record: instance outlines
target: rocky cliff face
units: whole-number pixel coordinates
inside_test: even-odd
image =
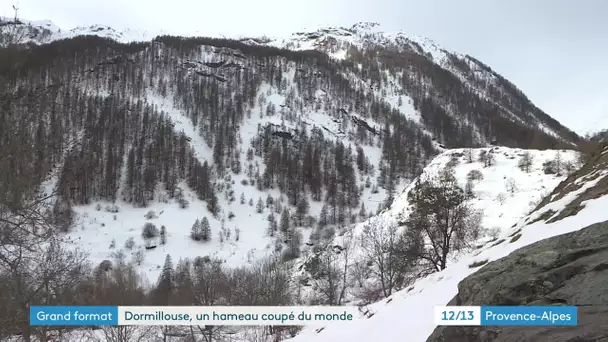
[[[454,342],[493,341],[497,342],[526,341],[608,341],[608,220],[590,226],[575,232],[550,238],[522,248],[506,257],[487,264],[477,272],[466,278],[458,285],[459,292],[447,305],[477,306],[486,305],[568,305],[579,306],[578,316],[579,324],[573,327],[437,327],[427,342],[449,341]]]

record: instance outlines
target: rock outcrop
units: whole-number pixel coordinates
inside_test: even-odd
[[[578,306],[578,325],[571,327],[476,327],[441,326],[432,333],[426,342],[459,342],[492,341],[496,342],[551,341],[561,342],[608,341],[608,221],[590,226],[575,232],[546,239],[522,248],[501,259],[489,263],[473,274],[463,280],[458,286],[459,292],[448,305],[474,306],[493,305],[569,305]]]

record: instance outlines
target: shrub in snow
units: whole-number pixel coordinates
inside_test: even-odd
[[[124,263],[126,259],[126,256],[124,252],[125,251],[119,250],[112,253],[111,252],[111,256],[116,262],[118,264]]]
[[[101,210],[101,205],[99,204],[97,204],[95,208],[98,212],[99,211]]]
[[[486,151],[482,150],[479,155],[479,162],[483,163],[484,165],[484,167],[489,167],[495,164],[496,160],[492,150],[488,154]]]
[[[496,198],[496,199],[500,204],[504,204],[506,200],[507,197],[506,196],[504,193],[499,193]]]
[[[489,238],[493,240],[497,240],[500,234],[500,228],[498,227],[491,227],[493,228],[489,228],[485,231],[485,235],[489,237]]]
[[[153,224],[149,222],[147,222],[142,228],[142,237],[145,239],[151,239],[156,237],[159,236],[159,231],[157,227]]]
[[[516,183],[514,179],[512,178],[510,178],[506,180],[505,185],[508,192],[512,195],[516,192],[517,192],[518,188]]]
[[[105,207],[106,212],[114,213],[118,213],[119,211],[119,207],[117,205],[113,204]]]
[[[135,241],[133,237],[131,237],[127,239],[125,243],[125,248],[129,250],[131,250],[135,245]]]
[[[230,220],[234,218],[235,216],[234,212],[230,211],[228,215],[228,219]]]
[[[141,266],[145,258],[144,250],[140,248],[133,254],[133,261],[136,265]]]
[[[475,169],[470,171],[469,171],[467,175],[467,180],[474,181],[478,181],[483,179],[483,173],[479,170]]]
[[[555,174],[557,173],[557,169],[555,161],[551,160],[550,160],[543,163],[542,167],[545,174]]]
[[[150,210],[147,214],[146,212],[145,218],[149,220],[155,219],[158,218],[158,217],[154,211],[152,210]]]
[[[181,198],[183,199],[178,200],[179,205],[181,209],[187,209],[189,206],[189,201],[186,201],[188,200]]]

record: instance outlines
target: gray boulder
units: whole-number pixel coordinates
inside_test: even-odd
[[[608,220],[574,232],[546,239],[522,248],[501,259],[489,263],[459,283],[458,294],[446,305],[477,306],[508,305],[567,305],[578,306],[578,325],[570,327],[474,327],[438,326],[426,342],[459,342],[492,341],[497,342],[552,341],[559,342],[608,341]]]

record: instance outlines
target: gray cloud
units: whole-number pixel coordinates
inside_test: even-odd
[[[78,0],[20,0],[21,16],[27,19],[52,19],[59,27],[69,28],[96,23],[112,26],[157,30],[186,34],[195,32],[208,35],[284,35],[309,27],[324,25],[338,25],[349,26],[358,21],[378,21],[386,30],[398,30],[429,37],[447,49],[470,54],[487,64],[517,85],[541,108],[567,126],[580,133],[608,126],[608,66],[608,22],[604,19],[608,11],[608,2],[601,0],[574,1],[568,0],[517,0],[503,1],[481,0],[438,1],[388,0],[316,0],[298,1],[276,0],[232,0],[210,1],[181,0],[163,1],[125,0],[109,0],[94,2]],[[0,14],[11,15],[12,10],[8,0],[0,5]]]

